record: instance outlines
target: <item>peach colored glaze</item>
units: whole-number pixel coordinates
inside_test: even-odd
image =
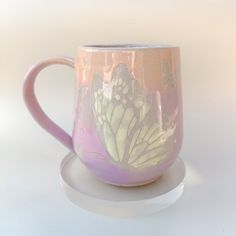
[[[27,74],[24,86],[24,96],[26,104],[32,115],[41,126],[55,137],[72,151],[76,153],[84,164],[102,181],[116,185],[127,186],[134,186],[152,182],[162,175],[178,156],[182,143],[182,106],[179,56],[179,48],[159,45],[117,45],[103,46],[88,46],[80,47],[74,64],[73,60],[66,57],[50,59],[40,62],[32,67]],[[47,117],[39,105],[34,93],[34,83],[39,71],[51,64],[64,64],[75,68],[77,85],[76,94],[76,102],[74,120],[74,126],[72,138],[63,130]]]
[[[174,47],[166,48],[146,48],[132,47],[122,48],[122,46],[117,48],[107,47],[102,48],[90,47],[79,48],[77,57],[75,61],[75,67],[77,76],[78,90],[84,87],[89,91],[85,97],[78,96],[78,98],[75,115],[75,123],[73,135],[73,142],[74,148],[83,163],[99,178],[106,182],[117,185],[128,186],[132,186],[144,184],[156,180],[174,161],[177,157],[182,143],[182,107],[180,81],[179,48]],[[117,66],[122,64],[126,65],[130,74],[133,79],[137,80],[139,84],[149,95],[158,91],[161,99],[161,109],[155,118],[158,120],[167,117],[177,126],[170,143],[167,148],[169,153],[164,159],[157,163],[144,166],[132,166],[124,161],[114,161],[105,147],[98,132],[91,107],[93,106],[91,96],[94,76],[99,75],[106,84],[111,84],[112,74]],[[84,114],[79,117],[80,112],[79,103],[85,101],[84,107],[89,108],[82,111]],[[153,108],[158,110],[159,106]],[[81,152],[78,150],[81,146]],[[126,142],[130,141],[127,138]]]

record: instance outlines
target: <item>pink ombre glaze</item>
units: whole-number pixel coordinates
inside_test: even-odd
[[[71,58],[61,57],[42,61],[31,67],[26,75],[24,85],[24,99],[27,106],[34,119],[39,123],[39,125],[63,144],[70,150],[78,154],[82,162],[102,181],[117,185],[128,186],[132,186],[139,185],[154,181],[163,174],[166,170],[176,159],[180,150],[182,143],[182,106],[180,86],[172,90],[161,91],[161,95],[164,112],[167,114],[173,114],[173,110],[178,109],[178,114],[175,118],[174,121],[177,125],[175,136],[174,135],[176,141],[173,145],[173,149],[170,158],[156,165],[143,168],[133,168],[128,166],[124,166],[111,160],[111,158],[101,142],[96,128],[91,120],[92,114],[85,114],[86,119],[84,119],[82,123],[77,117],[80,112],[76,106],[76,110],[74,126],[72,137],[50,119],[41,108],[36,98],[34,90],[34,84],[37,76],[41,70],[50,65],[57,64],[67,65],[68,66],[74,68],[74,62]],[[82,76],[78,73],[84,73],[79,66],[81,64],[77,63],[76,67],[77,79],[81,80]],[[78,147],[82,147],[83,152],[83,156],[79,155]],[[90,101],[90,97],[87,98],[88,107],[91,107]],[[89,88],[90,82],[85,80],[84,82]]]
[[[26,105],[30,112],[33,117],[42,128],[52,135],[59,141],[72,151],[73,151],[73,147],[72,140],[71,136],[68,134],[61,128],[52,121],[44,112],[40,106],[35,95],[34,86],[36,78],[40,71],[47,67],[51,65],[58,64],[66,65],[73,68],[74,67],[74,63],[72,59],[70,58],[64,57],[60,57],[62,58],[57,58],[49,59],[42,61],[32,66],[29,70],[25,77],[24,87],[23,90],[24,100]]]

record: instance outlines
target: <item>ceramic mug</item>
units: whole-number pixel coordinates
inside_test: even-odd
[[[135,186],[153,182],[165,172],[172,164],[178,156],[182,143],[182,107],[180,73],[179,48],[165,45],[138,45],[93,45],[80,47],[75,60],[65,57],[54,58],[42,61],[32,67],[27,74],[24,83],[24,96],[25,102],[34,119],[47,131],[67,147],[70,151],[75,152],[85,166],[102,181],[115,185],[124,186]],[[34,82],[39,72],[46,67],[55,64],[63,64],[75,69],[77,85],[76,94],[76,104],[74,118],[74,125],[72,137],[52,121],[42,110],[35,96],[34,89]]]

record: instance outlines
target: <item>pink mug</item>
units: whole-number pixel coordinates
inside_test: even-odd
[[[165,45],[92,45],[79,47],[75,61],[66,57],[62,57],[44,60],[33,66],[27,73],[24,84],[24,96],[25,102],[34,119],[47,131],[67,147],[70,151],[75,152],[82,162],[93,174],[106,183],[122,186],[134,186],[146,184],[154,181],[164,173],[172,164],[178,156],[182,143],[182,107],[180,73],[179,48]],[[53,122],[42,110],[35,96],[34,89],[34,82],[39,72],[46,67],[55,64],[62,64],[75,68],[77,84],[73,134],[71,136]]]

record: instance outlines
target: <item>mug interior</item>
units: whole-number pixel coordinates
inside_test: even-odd
[[[166,44],[110,44],[104,45],[100,44],[102,45],[84,45],[81,47],[86,49],[93,50],[129,50],[144,49],[161,48],[173,48],[177,47],[177,46]]]

